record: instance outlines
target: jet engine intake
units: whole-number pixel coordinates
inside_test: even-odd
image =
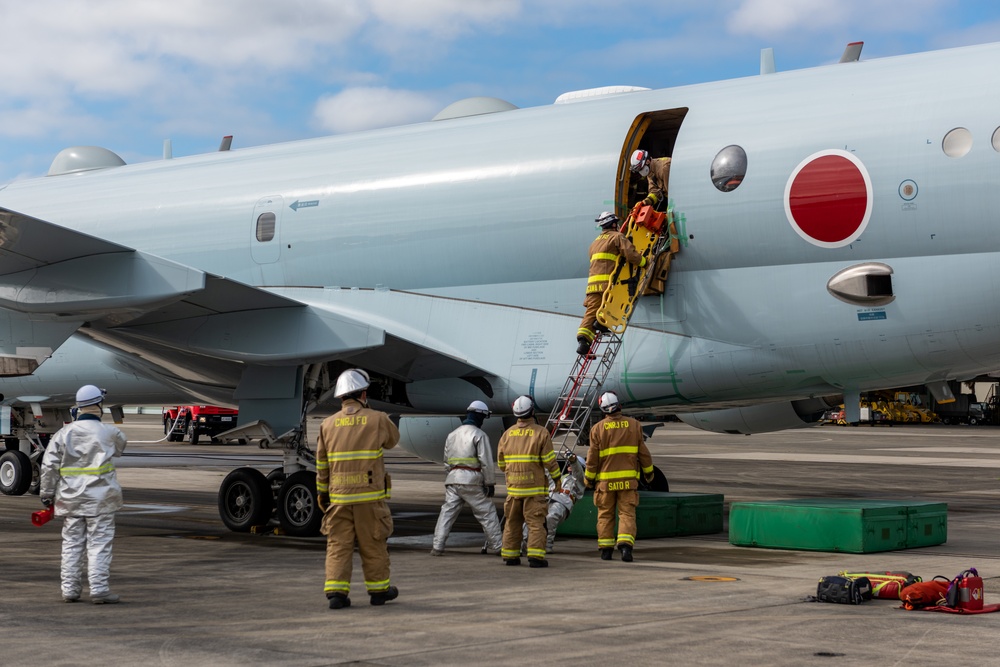
[[[843,402],[842,396],[822,397],[701,412],[677,414],[682,422],[700,429],[719,433],[744,434],[764,433],[809,426],[817,423],[824,413]]]

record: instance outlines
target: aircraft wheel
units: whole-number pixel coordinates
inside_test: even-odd
[[[322,513],[318,506],[316,495],[316,474],[311,471],[298,471],[287,477],[280,490],[278,501],[278,518],[286,534],[299,537],[312,536],[318,535],[322,518]]]
[[[233,532],[248,532],[254,526],[267,524],[272,512],[273,498],[269,483],[262,473],[253,468],[243,467],[231,471],[226,477],[220,487],[218,499],[218,506],[222,522]]]
[[[264,449],[268,449],[270,446],[270,442],[271,441],[266,438],[261,438],[263,439],[260,439],[258,444],[259,448]]]
[[[640,490],[659,492],[669,492],[669,484],[665,475],[658,467],[654,466],[653,474],[654,476],[652,482],[648,483],[640,479]]]
[[[27,455],[17,450],[8,450],[0,456],[0,492],[6,495],[22,495],[28,491],[33,481],[32,464]]]

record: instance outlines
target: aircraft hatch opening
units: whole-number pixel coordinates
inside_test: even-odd
[[[629,162],[631,154],[638,149],[646,150],[653,159],[672,156],[676,138],[689,108],[684,107],[643,113],[636,117],[629,129],[622,148],[615,191],[616,214],[624,220],[633,205],[647,195],[647,179],[634,174],[630,171]]]

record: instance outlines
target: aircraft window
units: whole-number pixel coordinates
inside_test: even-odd
[[[994,132],[992,136],[992,143],[993,147],[996,151],[1000,152],[1000,126]]]
[[[265,212],[258,217],[256,225],[256,239],[261,242],[267,242],[272,240],[275,235],[275,229],[276,217],[273,212]]]
[[[737,188],[742,182],[747,170],[747,157],[744,149],[736,145],[729,145],[721,150],[712,161],[710,177],[714,186],[722,192],[728,192]]]
[[[972,134],[968,129],[960,127],[948,132],[945,136],[942,143],[942,148],[945,154],[950,157],[957,158],[965,156],[971,149],[972,145]]]

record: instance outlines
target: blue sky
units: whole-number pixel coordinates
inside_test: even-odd
[[[645,2],[610,0],[55,0],[0,0],[0,182],[43,175],[59,149],[75,145],[99,145],[113,150],[130,163],[160,158],[166,138],[171,139],[175,156],[216,150],[222,135],[234,134],[234,148],[424,121],[455,100],[480,95],[499,97],[521,107],[549,104],[563,92],[607,85],[630,85],[657,88],[757,74],[761,48],[773,47],[778,71],[835,63],[848,41],[865,41],[862,60],[1000,40],[1000,3],[991,1],[925,0],[677,0]]]

